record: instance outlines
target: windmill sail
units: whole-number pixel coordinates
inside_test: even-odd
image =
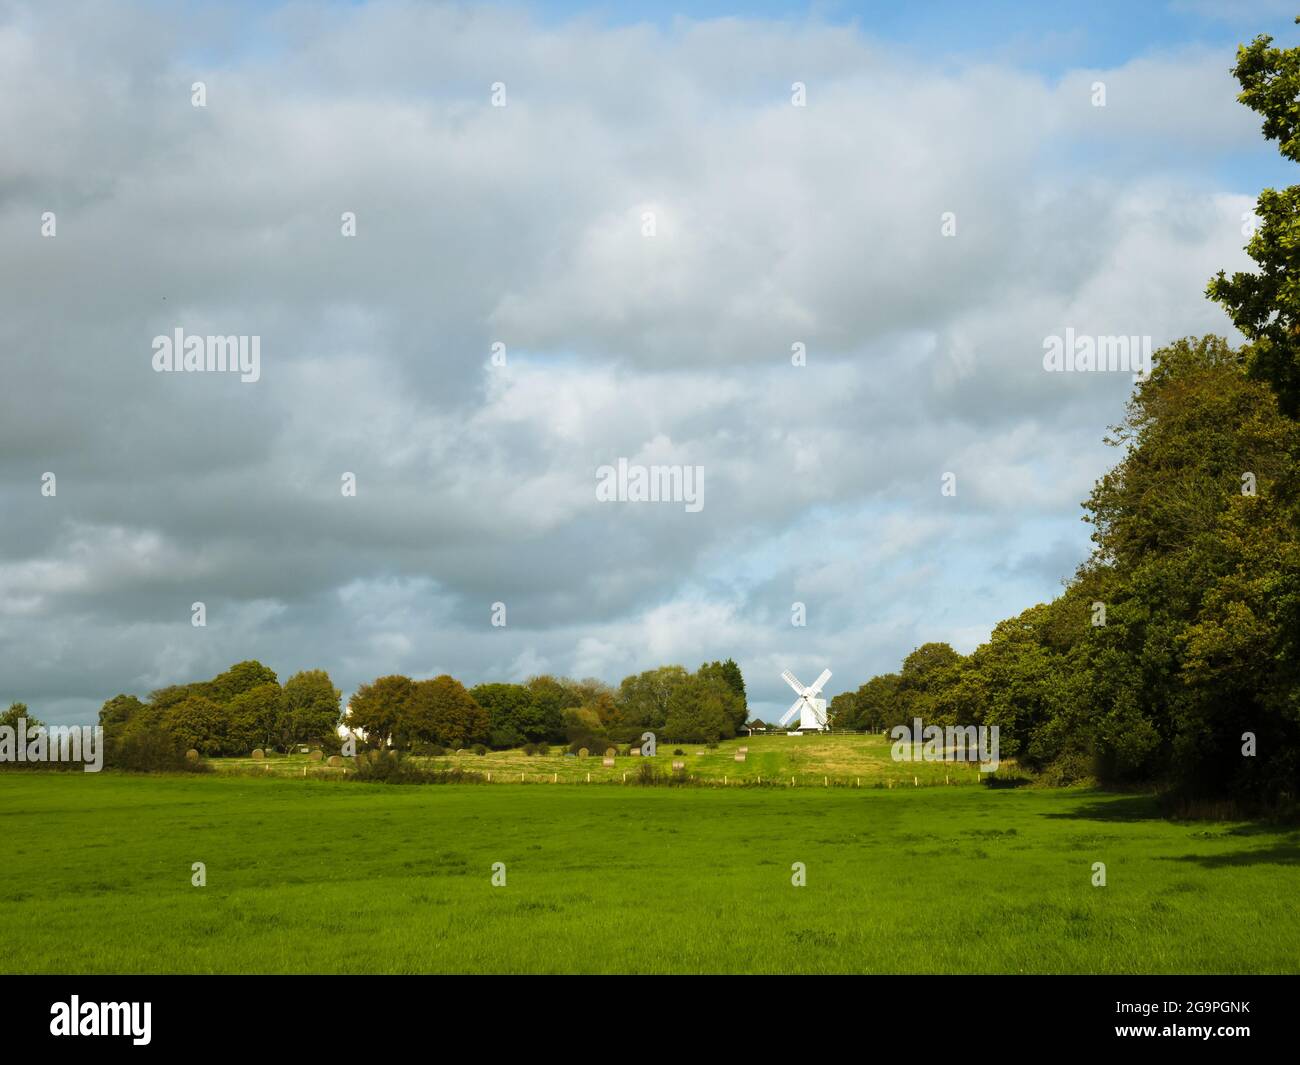
[[[827,729],[826,700],[818,697],[826,683],[832,675],[830,669],[824,669],[812,685],[805,687],[789,669],[782,671],[781,676],[799,696],[795,702],[779,721],[780,726],[786,727],[798,713],[800,720],[796,731],[810,730],[819,731]]]

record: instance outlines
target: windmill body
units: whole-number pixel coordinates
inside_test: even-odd
[[[823,731],[827,729],[826,699],[820,697],[825,684],[832,675],[830,670],[824,670],[812,685],[804,686],[788,669],[782,673],[782,677],[799,696],[780,721],[780,725],[787,726],[797,715],[799,719],[798,731]]]

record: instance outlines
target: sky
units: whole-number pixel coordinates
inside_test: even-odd
[[[598,5],[0,3],[0,701],[21,700],[49,723],[91,722],[105,698],[208,677],[251,657],[280,673],[324,667],[345,694],[381,674],[453,675],[468,685],[547,672],[617,681],[640,669],[733,657],[743,668],[755,714],[774,719],[792,699],[779,674],[833,672],[826,694],[853,689],[931,639],[971,652],[999,621],[1054,596],[1091,550],[1080,502],[1118,456],[1102,439],[1123,415],[1131,374],[1045,372],[1046,337],[1236,335],[1203,290],[1215,271],[1245,268],[1243,223],[1260,188],[1296,180],[1235,96],[1234,47],[1263,31],[1291,46],[1300,36],[1287,5],[1262,3],[910,4]],[[154,337],[185,334],[259,337],[261,375],[156,371]],[[702,506],[600,499],[598,470],[622,459],[633,466],[703,468]]]

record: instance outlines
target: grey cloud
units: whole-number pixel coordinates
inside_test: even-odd
[[[1212,269],[1240,261],[1239,204],[1142,153],[1145,132],[1184,154],[1239,145],[1251,124],[1195,86],[1220,59],[1195,52],[1135,62],[1109,75],[1116,90],[1104,122],[1075,99],[1087,71],[1053,83],[1006,67],[929,68],[850,29],[737,20],[607,29],[580,20],[543,27],[519,11],[397,4],[359,10],[286,7],[246,28],[221,11],[12,7],[0,30],[0,360],[0,697],[25,698],[44,716],[85,717],[108,695],[208,674],[253,655],[282,672],[323,665],[346,690],[381,673],[450,671],[470,682],[541,668],[619,676],[662,662],[737,657],[760,704],[781,703],[780,669],[828,662],[848,688],[928,638],[966,639],[1041,596],[1083,556],[1076,503],[1111,458],[1097,443],[1128,391],[1117,377],[1055,379],[1041,371],[1042,336],[1059,328],[1172,336],[1227,326],[1199,295]],[[705,466],[705,510],[598,504],[595,468],[619,457]],[[263,337],[262,381],[151,372],[150,340],[173,329]],[[988,583],[1015,535],[1045,538],[1008,583]],[[809,630],[790,628],[789,601],[809,599]],[[959,470],[958,500],[938,496],[939,474]],[[189,106],[190,81],[208,82],[208,109]],[[189,626],[192,601],[209,603],[209,628]],[[509,604],[507,630],[487,625],[495,600]],[[809,107],[789,106],[793,80],[809,84]],[[507,82],[509,106],[487,105],[492,81]],[[58,237],[39,236],[43,210],[58,212]],[[357,212],[358,237],[340,236],[340,212]],[[505,370],[487,364],[492,341],[508,345]],[[41,498],[39,476],[58,474],[58,497]],[[657,236],[640,236],[641,211],[656,211]],[[958,236],[940,236],[940,215],[957,212]],[[790,366],[792,342],[807,344],[808,367]],[[345,470],[359,478],[355,500],[338,492]]]

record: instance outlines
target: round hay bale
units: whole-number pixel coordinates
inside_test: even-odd
[[[319,750],[311,750],[308,755],[308,761],[321,761],[323,757],[323,752]]]
[[[587,758],[589,755],[589,749],[585,747],[581,747],[578,752],[578,757],[583,758]]]
[[[261,760],[265,758],[265,754],[264,749],[258,748],[251,751],[251,757],[255,760]]]
[[[193,762],[197,762],[200,757],[198,750],[192,748],[187,751],[185,756],[188,761]]]
[[[333,767],[342,767],[344,760],[340,755],[333,755],[328,758],[326,765]]]

